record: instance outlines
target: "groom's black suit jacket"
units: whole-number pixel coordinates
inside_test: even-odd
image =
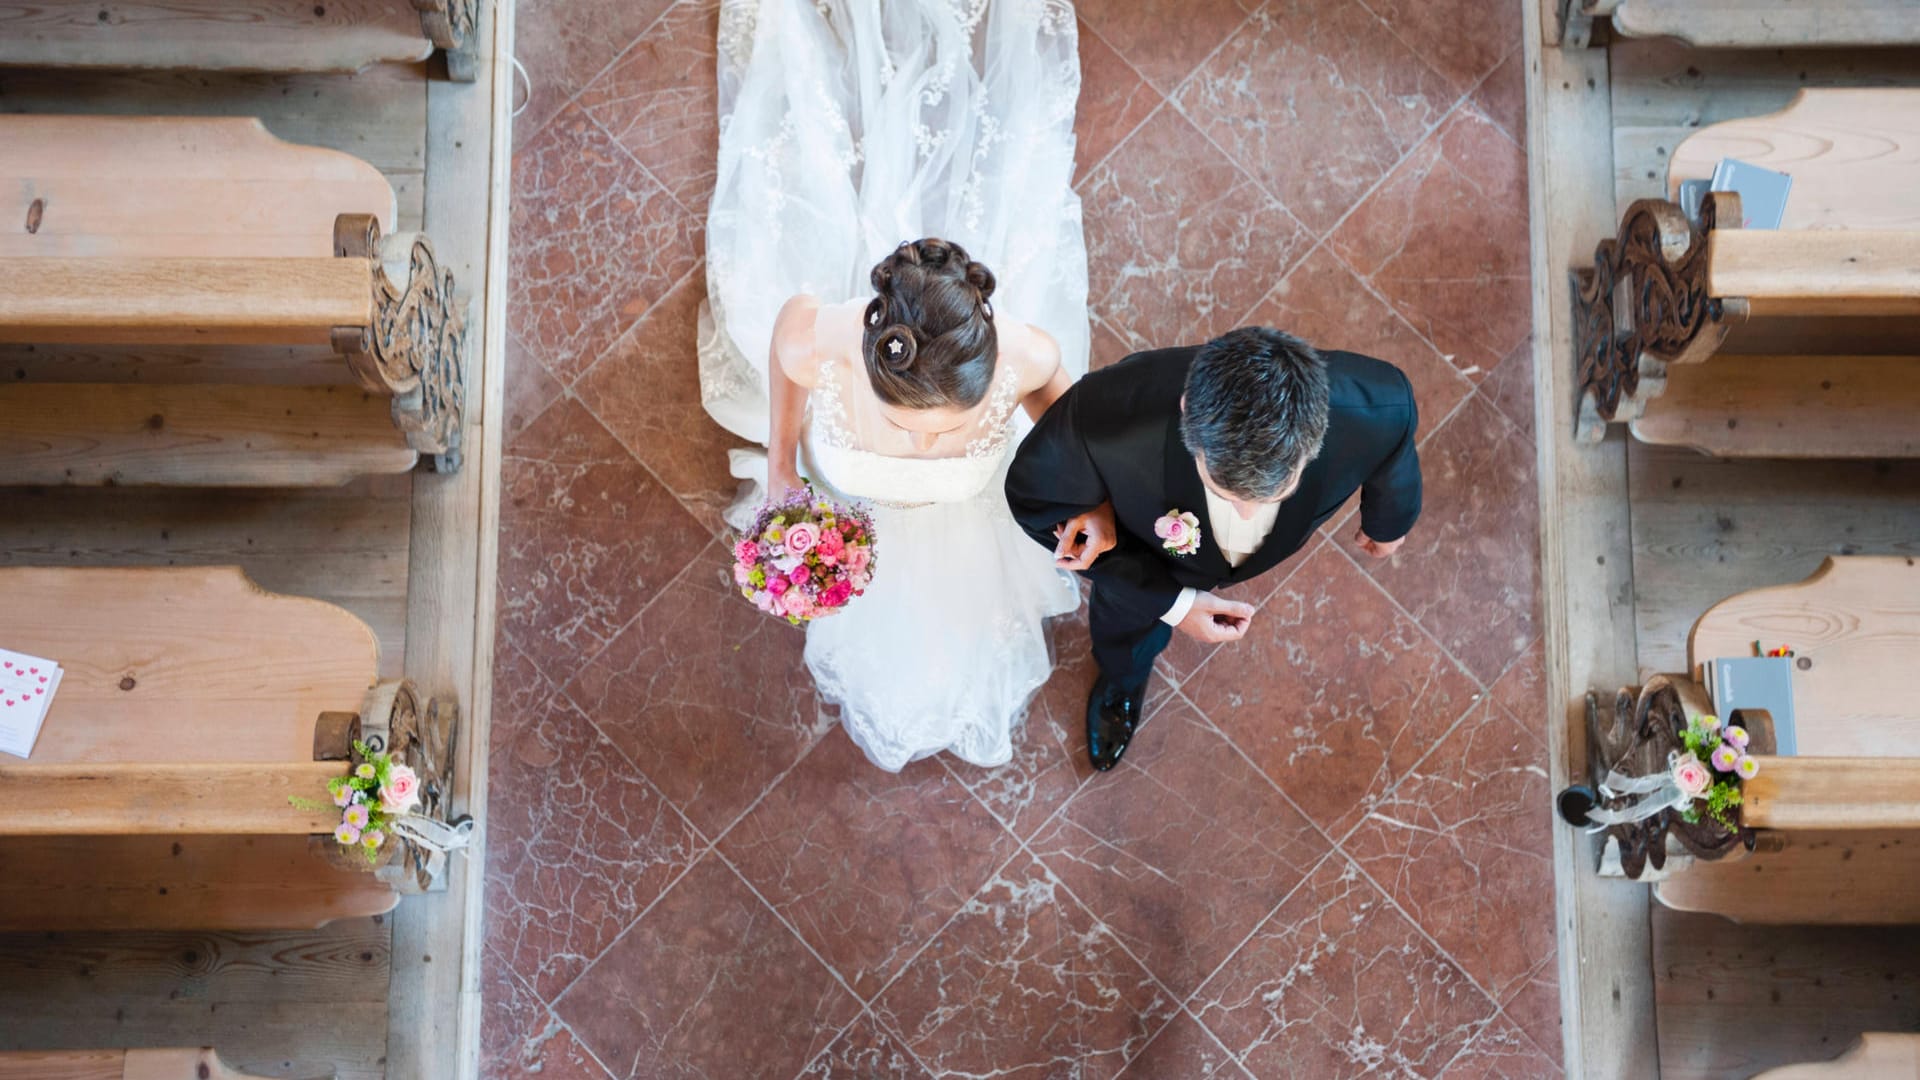
[[[1210,590],[1256,577],[1297,551],[1357,490],[1362,493],[1361,524],[1368,537],[1385,543],[1407,535],[1421,510],[1421,478],[1415,446],[1417,411],[1408,378],[1390,363],[1348,352],[1324,352],[1330,385],[1330,419],[1323,449],[1306,467],[1296,492],[1281,503],[1277,520],[1264,545],[1238,568],[1231,567],[1214,543],[1202,480],[1181,436],[1181,400],[1196,347],[1141,352],[1083,378],[1049,409],[1018,449],[1005,486],[1013,516],[1036,541],[1053,549],[1055,525],[1110,500],[1119,526],[1118,546],[1096,561],[1089,574],[1106,599],[1148,625],[1169,610],[1183,587]],[[1177,508],[1200,517],[1203,537],[1199,552],[1183,557],[1165,551],[1153,532],[1156,519]]]

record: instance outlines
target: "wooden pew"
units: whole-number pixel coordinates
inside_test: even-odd
[[[1670,37],[1700,48],[1876,47],[1920,44],[1920,0],[1562,0],[1562,21],[1571,40],[1582,48],[1591,41],[1591,25],[1595,19],[1608,18],[1613,32],[1624,37]]]
[[[225,1064],[213,1048],[184,1048],[176,1049],[122,1049],[0,1052],[0,1080],[248,1080],[257,1074],[242,1073]]]
[[[1859,1041],[1845,1052],[1831,1061],[1781,1066],[1761,1072],[1753,1080],[1920,1080],[1920,1034],[1869,1032],[1861,1035]]]
[[[394,216],[394,194],[378,171],[348,154],[280,142],[253,119],[0,116],[0,214],[26,227],[0,231],[0,344],[125,346],[289,346],[288,368],[302,372],[315,351],[341,359],[359,385],[227,385],[65,382],[30,378],[0,386],[0,482],[43,485],[159,484],[217,486],[336,485],[360,474],[408,471],[424,452],[444,471],[458,468],[464,409],[465,304],[423,236],[382,236]]]
[[[424,61],[437,49],[445,51],[448,77],[471,82],[476,77],[474,32],[480,0],[251,0],[117,0],[113,3],[73,0],[0,0],[0,67],[93,68],[259,72],[354,72],[380,61]]]
[[[1830,557],[1804,582],[1741,593],[1714,606],[1697,621],[1689,640],[1689,673],[1654,677],[1627,708],[1637,716],[1657,715],[1676,704],[1688,713],[1714,711],[1698,678],[1704,665],[1719,657],[1750,655],[1753,641],[1789,645],[1796,653],[1793,675],[1797,756],[1773,757],[1770,719],[1749,718],[1760,773],[1745,785],[1741,821],[1756,849],[1746,858],[1733,838],[1714,838],[1708,851],[1693,845],[1707,833],[1678,827],[1664,874],[1655,874],[1655,898],[1675,909],[1711,912],[1742,922],[1769,924],[1907,924],[1920,918],[1920,779],[1920,751],[1903,757],[1889,749],[1920,746],[1920,682],[1913,661],[1920,653],[1920,563],[1905,557]],[[1618,756],[1626,742],[1602,732],[1602,753]]]
[[[1920,456],[1914,418],[1920,415],[1920,91],[1807,89],[1782,113],[1713,125],[1686,139],[1672,154],[1669,185],[1708,176],[1721,157],[1736,157],[1791,173],[1794,179],[1782,230],[1742,230],[1738,197],[1710,195],[1698,227],[1670,200],[1638,200],[1628,207],[1617,236],[1598,245],[1593,266],[1576,271],[1575,315],[1581,395],[1578,434],[1596,442],[1610,422],[1626,423],[1641,442],[1688,446],[1719,457],[1875,458]]]
[[[391,910],[401,894],[432,888],[444,867],[444,857],[390,841],[377,868],[331,840],[336,814],[295,810],[289,794],[326,802],[325,780],[349,770],[352,739],[392,748],[421,774],[428,815],[445,818],[457,711],[448,701],[425,701],[403,681],[376,683],[379,653],[371,631],[352,615],[327,603],[261,592],[236,567],[174,569],[0,569],[0,638],[14,649],[60,661],[66,673],[29,762],[0,763],[0,931],[126,929],[295,929]]]

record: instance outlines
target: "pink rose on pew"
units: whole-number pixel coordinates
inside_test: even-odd
[[[390,766],[387,784],[380,789],[382,808],[386,813],[396,815],[405,813],[417,806],[420,800],[419,783],[417,775],[411,768],[403,764],[395,763]]]
[[[1709,770],[1698,758],[1689,754],[1678,759],[1673,765],[1672,778],[1681,791],[1690,796],[1700,796],[1707,790],[1712,780]]]

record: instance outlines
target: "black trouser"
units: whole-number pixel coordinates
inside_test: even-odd
[[[1095,580],[1089,605],[1089,614],[1093,653],[1101,674],[1123,691],[1133,693],[1143,688],[1151,676],[1155,659],[1169,644],[1173,628],[1160,619],[1166,610],[1151,612],[1141,610],[1122,589],[1105,589]]]

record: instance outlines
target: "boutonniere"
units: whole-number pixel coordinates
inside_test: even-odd
[[[1176,508],[1156,520],[1154,527],[1155,534],[1162,540],[1164,549],[1178,556],[1190,556],[1199,550],[1202,534],[1197,516],[1190,512],[1183,512]]]

